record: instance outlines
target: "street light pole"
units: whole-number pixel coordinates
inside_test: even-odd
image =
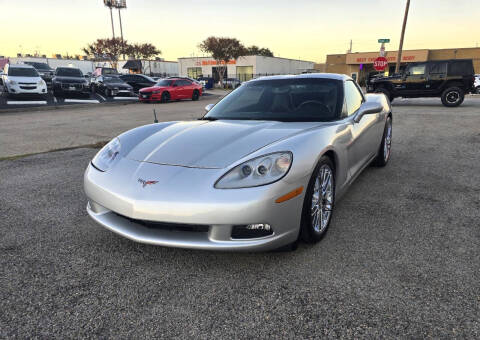
[[[399,47],[397,57],[397,61],[396,66],[395,73],[399,73],[401,60],[403,47],[404,38],[407,21],[408,17],[410,2],[410,0],[407,0],[404,18],[401,35]]]
[[[119,20],[120,25],[121,39],[123,55],[123,59],[125,60],[125,54],[124,43],[123,32],[121,16],[121,10],[122,9],[118,8]]]
[[[113,18],[112,7],[109,7],[111,16],[111,20],[112,30],[113,39],[115,39],[115,35],[114,28]]]

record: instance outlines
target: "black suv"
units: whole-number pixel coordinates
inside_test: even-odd
[[[79,95],[87,97],[91,96],[90,95],[90,86],[89,82],[85,79],[83,74],[81,70],[77,68],[69,67],[57,67],[54,78],[52,80],[54,96],[59,97],[64,97],[68,95]]]
[[[472,60],[457,59],[453,60],[431,61],[408,64],[403,73],[394,75],[389,77],[379,77],[371,79],[367,84],[367,92],[383,93],[392,101],[397,97],[411,98],[422,97],[440,97],[443,104],[448,107],[453,107],[458,106],[463,102],[465,93],[474,92],[475,75]]]
[[[37,71],[43,80],[46,82],[47,86],[51,86],[52,84],[52,79],[54,75],[54,71],[47,63],[37,62],[25,61],[24,64],[30,65],[34,67]]]

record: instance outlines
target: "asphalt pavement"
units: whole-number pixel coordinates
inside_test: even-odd
[[[394,108],[394,138],[391,162],[384,168],[367,168],[337,205],[329,232],[318,245],[301,245],[293,252],[247,253],[222,253],[165,248],[138,244],[111,233],[90,220],[85,210],[86,200],[82,187],[83,171],[97,150],[86,148],[46,153],[0,162],[0,302],[0,338],[222,338],[456,338],[478,339],[480,335],[480,103],[470,98],[461,108],[447,109],[432,101],[397,101]]]

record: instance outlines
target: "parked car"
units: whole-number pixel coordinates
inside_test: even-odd
[[[57,67],[54,78],[52,79],[53,91],[54,95],[60,97],[71,95],[75,95],[90,96],[90,85],[88,80],[84,76],[81,70],[77,68],[69,67]]]
[[[92,91],[100,94],[106,97],[123,96],[135,96],[132,86],[131,86],[117,76],[105,76],[101,75],[93,79],[91,85]]]
[[[44,97],[45,99],[48,92],[46,83],[40,76],[36,69],[30,65],[22,64],[6,64],[4,68],[4,73],[2,76],[2,81],[4,85],[4,93],[9,97],[27,95],[32,95]]]
[[[196,79],[195,79],[188,77],[168,77],[165,79],[184,79],[189,80],[189,81],[197,84],[202,85],[202,83]]]
[[[52,78],[54,77],[54,73],[55,73],[54,69],[50,67],[47,63],[24,61],[23,63],[34,67],[42,78],[47,84],[47,86],[51,86],[52,84]]]
[[[141,74],[128,74],[124,75],[120,75],[119,77],[134,88],[134,92],[138,93],[139,90],[143,88],[150,87],[156,84],[158,82],[153,79],[145,75]]]
[[[109,67],[97,67],[92,74],[92,78],[95,78],[101,76],[111,75],[118,76],[119,74],[117,70],[117,69]]]
[[[480,94],[480,75],[476,75],[475,78],[475,82],[474,84],[475,88],[475,92],[478,94]]]
[[[147,102],[158,101],[163,102],[167,102],[171,100],[191,99],[197,101],[202,94],[202,85],[185,78],[169,78],[160,81],[152,87],[141,89],[139,93],[139,97],[140,101]]]
[[[422,97],[440,97],[443,104],[448,107],[453,107],[458,106],[464,101],[464,95],[475,91],[474,84],[474,71],[472,59],[464,60],[458,59],[457,60],[429,61],[409,64],[403,73],[387,77],[379,77],[372,79],[368,85],[367,90],[369,92],[383,93],[392,101],[397,97],[411,98]]]
[[[241,81],[239,79],[235,78],[227,78],[223,83],[225,88],[235,89],[241,85]]]
[[[88,201],[87,210],[92,219],[109,230],[134,241],[163,246],[201,249],[238,251],[269,250],[290,245],[293,250],[299,238],[311,243],[320,241],[327,231],[338,200],[363,170],[371,164],[382,167],[388,163],[391,154],[392,132],[392,113],[389,101],[383,94],[364,95],[358,85],[349,76],[332,74],[304,74],[306,75],[265,77],[250,81],[228,95],[215,105],[207,105],[208,112],[201,120],[150,124],[131,130],[115,138],[96,154],[87,168],[84,177],[84,188]]]

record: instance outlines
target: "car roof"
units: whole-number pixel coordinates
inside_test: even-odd
[[[33,66],[26,64],[9,64],[9,68],[34,68]]]
[[[352,78],[348,76],[343,74],[327,73],[304,73],[306,74],[292,75],[283,75],[269,76],[259,77],[250,81],[267,80],[278,80],[299,79],[328,79],[345,81],[347,80],[351,80]]]

